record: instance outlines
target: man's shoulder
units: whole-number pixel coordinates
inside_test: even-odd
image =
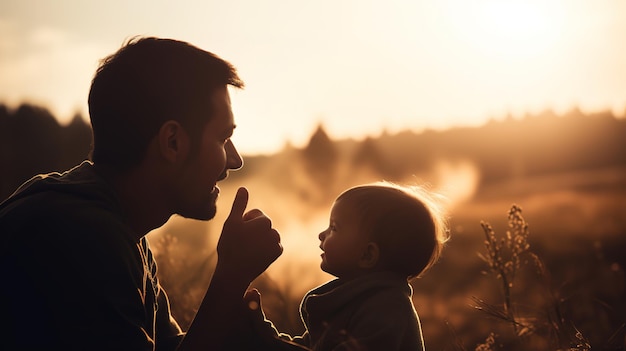
[[[2,246],[13,247],[31,247],[35,245],[41,245],[58,248],[67,247],[88,247],[98,245],[112,248],[125,249],[128,245],[128,228],[119,212],[113,210],[109,204],[99,199],[75,193],[70,193],[47,190],[28,195],[15,200],[3,207],[0,211],[0,239]]]
[[[14,194],[0,204],[0,220],[26,214],[31,218],[40,216],[47,217],[56,217],[59,213],[63,217],[74,215],[84,215],[85,211],[98,212],[114,212],[119,211],[115,194],[110,186],[101,177],[96,174],[92,164],[86,161],[64,173],[56,172],[36,175],[20,186]]]
[[[106,217],[109,220],[118,214],[112,210],[110,205],[95,197],[91,197],[87,194],[59,192],[54,190],[47,190],[25,196],[15,200],[0,209],[0,223],[13,220],[26,221],[35,225],[40,221],[48,221],[61,222],[66,221],[74,223],[80,223],[87,219],[93,220]]]
[[[128,266],[134,266],[137,254],[137,247],[131,236],[129,227],[118,212],[113,211],[100,201],[69,193],[61,193],[54,191],[43,191],[17,199],[0,211],[0,243],[2,255],[8,254],[12,257],[19,255],[29,258],[35,266],[44,261],[52,265],[62,266],[74,272],[83,269],[104,272],[121,272]],[[85,267],[71,266],[80,261]]]

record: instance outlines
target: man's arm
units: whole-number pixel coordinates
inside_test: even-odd
[[[196,315],[184,339],[179,347],[179,351],[198,350],[208,351],[230,349],[228,345],[239,323],[243,317],[242,303],[244,295],[250,283],[283,253],[278,232],[271,227],[271,220],[259,210],[252,210],[244,214],[248,200],[248,191],[244,188],[240,188],[237,193],[230,213],[225,223],[217,246],[218,260],[216,268],[207,291]]]

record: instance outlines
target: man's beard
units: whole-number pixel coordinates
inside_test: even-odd
[[[179,215],[185,218],[197,220],[207,221],[212,219],[216,216],[217,208],[217,202],[218,194],[212,194],[212,198],[209,204],[202,209],[195,208],[184,211],[179,213]]]

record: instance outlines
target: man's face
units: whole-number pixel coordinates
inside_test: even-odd
[[[178,189],[177,202],[174,212],[184,217],[193,219],[206,220],[213,218],[216,213],[216,202],[219,192],[217,182],[227,177],[229,170],[235,170],[242,167],[243,161],[230,138],[233,133],[235,126],[228,89],[224,87],[215,91],[210,98],[213,116],[205,126],[201,134],[201,139],[196,143],[192,143],[193,150],[180,171],[180,178],[176,180]]]

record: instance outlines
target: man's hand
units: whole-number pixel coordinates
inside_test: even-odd
[[[249,283],[266,270],[268,266],[280,256],[283,250],[280,240],[280,235],[272,226],[271,220],[260,209],[255,209],[245,212],[248,201],[248,190],[242,187],[238,189],[229,215],[225,222],[217,247],[218,259],[218,269],[222,269],[232,275],[236,275]]]
[[[179,351],[196,350],[226,350],[241,349],[236,346],[241,340],[237,339],[241,323],[246,321],[250,312],[243,309],[243,297],[250,283],[281,255],[283,250],[278,232],[272,228],[271,220],[260,211],[256,209],[245,213],[248,201],[248,191],[244,188],[240,188],[236,194],[230,214],[224,224],[217,248],[218,260],[216,268],[204,298],[192,323],[184,339],[179,347]]]

